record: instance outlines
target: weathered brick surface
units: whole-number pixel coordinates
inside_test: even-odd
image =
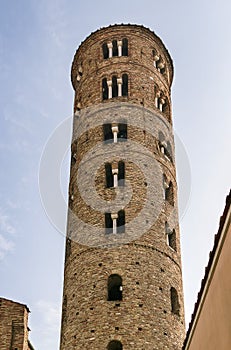
[[[165,114],[154,107],[154,84],[158,85],[170,101],[170,89],[173,71],[172,62],[160,39],[147,29],[139,26],[113,26],[98,31],[86,39],[77,51],[73,64],[72,75],[73,86],[76,90],[73,129],[72,158],[70,174],[68,223],[64,280],[64,293],[61,338],[61,350],[88,349],[106,349],[110,340],[116,339],[121,341],[124,349],[160,349],[181,349],[184,333],[184,313],[179,230],[177,208],[177,190],[174,155],[174,144],[171,121],[171,107]],[[128,97],[119,97],[102,101],[101,78],[115,74],[120,77],[124,71],[129,75]],[[110,208],[124,209],[126,226],[124,234],[106,235],[104,227],[104,210],[99,205],[103,203],[113,212]],[[125,189],[105,188],[105,162],[116,163],[121,160],[125,163]],[[128,123],[127,141],[107,144],[103,143],[103,123]],[[121,38],[128,38],[129,57],[114,57],[104,60],[102,54],[102,43]],[[123,280],[123,300],[119,302],[107,301],[107,279],[112,274],[119,274]],[[174,206],[163,198],[163,173],[173,185]],[[154,47],[164,59],[167,66],[166,73],[162,74],[154,67],[152,57]],[[165,139],[170,142],[173,152],[171,161],[160,151],[159,131],[164,134]],[[180,316],[171,312],[170,287],[177,289],[180,306]],[[176,232],[176,252],[167,243],[165,225],[166,221]],[[76,83],[76,77],[80,65],[83,72],[80,82]],[[81,101],[81,110],[77,112],[76,105]],[[110,203],[121,196],[116,206]]]
[[[25,305],[2,298],[0,298],[0,350],[27,350],[31,349],[28,342],[28,316],[29,310],[26,305]]]

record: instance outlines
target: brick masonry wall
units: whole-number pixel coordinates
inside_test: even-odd
[[[116,26],[100,30],[88,37],[78,50],[73,63],[72,80],[76,91],[69,193],[69,206],[64,283],[64,290],[61,341],[61,350],[84,349],[106,349],[110,340],[120,340],[125,350],[130,349],[181,349],[184,336],[184,314],[181,263],[179,230],[177,208],[177,190],[174,155],[174,144],[171,122],[171,115],[160,112],[154,105],[154,83],[158,85],[169,99],[173,70],[171,59],[159,38],[145,28],[137,26]],[[120,97],[102,101],[101,78],[115,73],[120,76],[124,72],[129,73],[129,82],[128,97]],[[109,209],[114,207],[110,202],[117,198],[121,198],[114,208],[125,210],[126,229],[124,234],[116,235],[105,235],[104,226],[104,211],[100,206],[103,202]],[[124,189],[106,188],[104,164],[108,162],[116,163],[120,160],[125,161],[125,182],[132,190]],[[103,144],[103,123],[117,124],[122,122],[128,123],[128,141],[111,144]],[[101,43],[126,37],[128,39],[129,57],[113,57],[104,61],[102,55]],[[107,279],[112,274],[119,274],[123,280],[123,300],[119,302],[115,301],[107,301]],[[164,75],[157,71],[153,64],[151,52],[153,48],[157,49],[167,64],[167,71]],[[174,206],[163,199],[163,174],[172,181],[173,187]],[[167,141],[171,143],[173,154],[173,161],[168,160],[160,150],[159,131],[163,132]],[[167,244],[165,221],[176,230],[176,252]],[[178,291],[180,315],[172,314],[170,292],[172,286]],[[84,71],[79,83],[75,83],[79,65]],[[77,101],[81,101],[82,110],[76,111]]]
[[[28,341],[28,326],[27,328],[28,320],[28,314],[29,310],[25,305],[2,298],[0,298],[0,350],[29,350]]]

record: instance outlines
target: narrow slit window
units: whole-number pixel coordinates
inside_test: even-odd
[[[113,221],[111,217],[111,213],[105,213],[105,232],[106,234],[110,234],[113,233]]]
[[[111,124],[103,124],[103,129],[104,141],[108,143],[113,142],[113,135],[112,128]]]
[[[118,89],[117,78],[118,77],[114,76],[112,78],[112,97],[118,97]]]
[[[122,299],[122,277],[117,274],[113,274],[108,277],[108,301],[121,301]]]
[[[123,161],[119,161],[118,166],[118,185],[120,186],[124,186],[125,184],[125,163]]]
[[[171,181],[170,181],[168,186],[165,191],[165,197],[166,201],[167,201],[172,205],[174,205],[174,198],[173,185]]]
[[[128,96],[128,76],[127,74],[123,74],[122,77],[122,96]]]
[[[168,235],[168,243],[170,247],[176,251],[177,250],[176,247],[176,233],[174,228]]]
[[[107,43],[105,43],[102,45],[103,57],[105,59],[109,58],[109,51]]]
[[[124,38],[122,40],[122,56],[128,56],[128,39]]]
[[[108,98],[108,90],[107,79],[105,78],[103,78],[102,83],[102,96],[103,100],[109,99]]]
[[[180,306],[178,298],[178,294],[175,288],[173,287],[172,286],[170,290],[171,306],[171,311],[172,313],[178,315],[179,317],[180,313]]]
[[[117,40],[113,40],[112,43],[112,55],[114,56],[118,56],[118,49]]]
[[[165,226],[165,232],[167,236],[167,243],[170,247],[176,251],[177,251],[176,242],[176,234],[175,229],[173,229],[171,230],[168,223],[166,221]]]
[[[118,125],[119,132],[118,133],[118,141],[123,141],[127,140],[127,124],[122,124],[122,123]]]
[[[117,226],[117,233],[124,233],[125,231],[125,212],[124,210],[120,210],[118,213]]]
[[[113,187],[113,181],[112,166],[110,163],[106,163],[105,166],[106,183],[106,188],[109,188]]]

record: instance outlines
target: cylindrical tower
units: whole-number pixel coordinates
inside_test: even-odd
[[[173,77],[173,64],[169,54],[159,37],[145,27],[137,25],[113,25],[94,32],[80,45],[74,57],[71,76],[75,92],[73,132],[69,193],[69,206],[66,247],[61,338],[61,350],[88,349],[126,350],[181,349],[184,336],[184,318],[180,242],[177,206],[177,191],[171,106],[171,85]]]

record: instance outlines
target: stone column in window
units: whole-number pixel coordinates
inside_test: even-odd
[[[164,141],[162,141],[160,145],[160,147],[161,153],[165,154],[167,152],[165,151],[167,147],[167,143]]]
[[[160,92],[156,92],[155,101],[155,107],[158,108],[159,108],[159,104],[158,101],[159,103]]]
[[[165,100],[162,96],[159,101],[159,108],[162,113],[163,110],[163,105],[165,104]]]
[[[157,53],[153,56],[154,63],[154,67],[157,67],[157,62],[158,62],[160,58]]]
[[[111,214],[111,218],[113,222],[113,234],[116,234],[117,232],[117,223],[118,215],[116,212],[115,214]]]
[[[167,180],[166,176],[164,176],[163,181],[163,190],[164,200],[168,199],[166,198],[167,196],[167,191],[169,187],[169,184]]]
[[[165,66],[163,62],[161,60],[158,64],[158,71],[160,71],[161,73],[161,71]]]
[[[110,59],[113,55],[113,47],[112,43],[108,43],[107,45],[109,50],[109,57]]]
[[[118,96],[122,96],[122,78],[117,78],[118,90]]]
[[[112,82],[110,79],[108,82],[107,80],[108,90],[108,98],[111,99],[112,97]]]
[[[118,40],[120,41],[117,41],[118,51],[118,55],[119,57],[122,56],[122,40]]]
[[[118,126],[112,126],[111,130],[112,128],[112,130],[114,141],[114,143],[117,143],[117,139],[119,128],[118,130]]]
[[[113,167],[112,170],[113,178],[114,188],[118,187],[118,167],[116,168]]]

